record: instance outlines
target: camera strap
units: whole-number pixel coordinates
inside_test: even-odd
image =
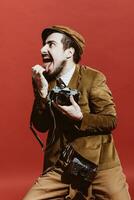
[[[29,126],[30,124],[30,129],[35,137],[39,143],[42,149],[43,152],[44,150],[44,144],[39,136],[35,130],[33,126],[32,117],[33,113],[33,109],[35,105],[35,102],[34,102],[31,114],[30,118],[30,122]]]
[[[50,97],[51,93],[51,91],[50,91],[47,96],[47,104],[49,108],[49,110],[53,120],[53,127],[51,141],[46,145],[48,146],[44,147],[44,143],[43,142],[35,130],[33,126],[32,119],[32,117],[33,111],[32,111],[30,119],[30,128],[35,137],[41,146],[42,150],[43,151],[47,150],[53,143],[55,139],[55,133],[56,125],[56,121],[54,113],[52,107],[52,102]],[[63,82],[61,78],[57,78],[56,80],[57,86],[61,88],[62,89],[66,87],[65,83]],[[33,106],[34,108],[34,105]]]
[[[35,137],[39,143],[42,149],[42,151],[44,151],[53,144],[55,137],[56,122],[53,110],[52,111],[52,107],[51,103],[52,103],[50,99],[47,104],[48,104],[51,115],[53,119],[53,127],[51,141],[46,145],[48,146],[44,147],[44,143],[43,142],[35,130],[33,126],[32,117],[32,113],[34,112],[31,113],[30,122],[30,128]]]

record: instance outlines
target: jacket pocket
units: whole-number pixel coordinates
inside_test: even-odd
[[[90,161],[91,161],[97,165],[99,164],[101,149],[102,144],[101,143],[101,136],[85,136],[87,137],[82,137],[78,138],[71,143],[71,144],[75,150],[76,151],[85,158],[89,160]]]

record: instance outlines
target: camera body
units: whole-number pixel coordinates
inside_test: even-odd
[[[53,101],[58,104],[63,105],[67,105],[67,106],[71,105],[70,98],[70,96],[73,96],[74,100],[78,103],[79,98],[80,94],[80,92],[79,91],[75,89],[71,89],[67,87],[62,88],[57,86],[55,87],[50,91],[49,96],[49,98],[52,102]]]

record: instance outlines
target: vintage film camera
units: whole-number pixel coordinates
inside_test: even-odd
[[[71,94],[73,96],[74,100],[78,103],[79,98],[80,94],[80,92],[79,91],[75,89],[71,89],[68,87],[66,87],[66,86],[62,80],[60,80],[58,86],[56,86],[51,90],[50,90],[49,94],[49,98],[52,102],[53,101],[58,104],[63,105],[67,105],[67,106],[71,105],[70,98]]]

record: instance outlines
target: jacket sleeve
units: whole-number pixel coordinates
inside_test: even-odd
[[[40,131],[41,132],[45,132],[49,129],[50,125],[50,116],[48,107],[44,101],[44,100],[40,98],[41,99],[37,99],[37,97],[34,101],[33,107],[31,115],[31,122],[36,130]]]
[[[31,115],[30,123],[32,123],[32,124],[36,130],[40,131],[41,132],[45,132],[49,129],[50,125],[51,118],[48,103],[47,105],[47,100],[41,97],[34,82],[32,82],[33,84],[34,95],[35,97],[32,110]]]
[[[111,92],[108,87],[106,83],[106,79],[104,75],[102,73],[98,72],[96,72],[96,75],[93,81],[92,86],[90,89],[89,94],[89,106],[90,112],[84,112],[83,114],[83,118],[79,127],[79,131],[84,132],[88,135],[99,135],[110,134],[112,130],[116,127],[116,115],[115,104],[114,104]]]

